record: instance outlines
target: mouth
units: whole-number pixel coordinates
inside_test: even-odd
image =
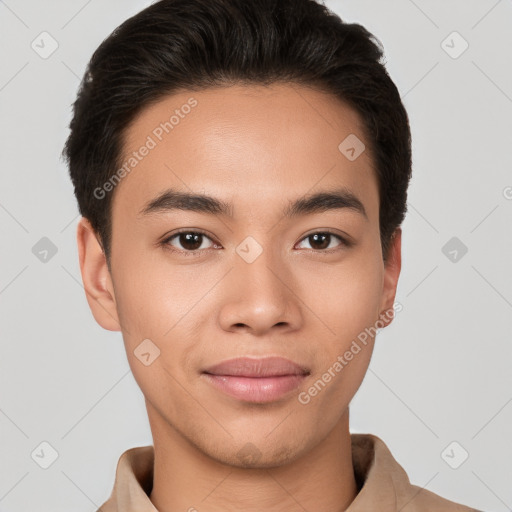
[[[281,399],[300,386],[310,373],[309,369],[288,359],[279,357],[253,358],[244,357],[228,360],[208,368],[202,372],[205,379],[218,390],[232,397],[245,402],[262,403],[268,403]]]

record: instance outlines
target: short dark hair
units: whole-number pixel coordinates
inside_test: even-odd
[[[123,137],[130,122],[145,108],[174,92],[243,84],[266,85],[279,82],[309,86],[332,94],[353,108],[361,116],[379,187],[379,221],[383,256],[386,260],[392,236],[403,220],[406,212],[407,189],[411,174],[411,137],[408,117],[397,89],[382,62],[384,54],[381,42],[360,24],[344,22],[324,5],[314,0],[159,0],[125,21],[104,40],[91,57],[74,103],[69,135],[63,151],[69,170],[81,215],[88,219],[99,238],[110,267],[113,192],[100,199],[93,192],[110,180],[122,163]]]

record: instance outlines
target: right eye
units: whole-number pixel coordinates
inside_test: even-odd
[[[205,250],[208,247],[202,247],[205,238],[211,241],[211,238],[206,233],[199,231],[181,230],[164,239],[161,243],[161,245],[174,251],[185,253],[189,253],[186,255],[194,255],[199,251]],[[172,243],[176,240],[180,244],[182,248],[178,248]],[[214,243],[214,247],[221,247],[219,246]]]

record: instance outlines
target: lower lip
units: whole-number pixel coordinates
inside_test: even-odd
[[[307,375],[291,375],[267,377],[248,377],[204,374],[208,381],[218,389],[231,396],[238,399],[249,402],[267,403],[278,400],[298,387],[299,387]]]

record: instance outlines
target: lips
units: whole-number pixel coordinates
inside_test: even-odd
[[[292,391],[296,391],[310,373],[309,369],[288,359],[280,357],[254,358],[244,357],[225,361],[208,368],[202,372],[205,380],[216,389],[224,394],[241,401],[263,404],[285,399],[290,396]]]
[[[244,357],[224,361],[208,368],[203,372],[212,375],[235,376],[252,378],[275,377],[290,375],[306,375],[310,373],[309,369],[288,359],[279,357],[253,358]]]

